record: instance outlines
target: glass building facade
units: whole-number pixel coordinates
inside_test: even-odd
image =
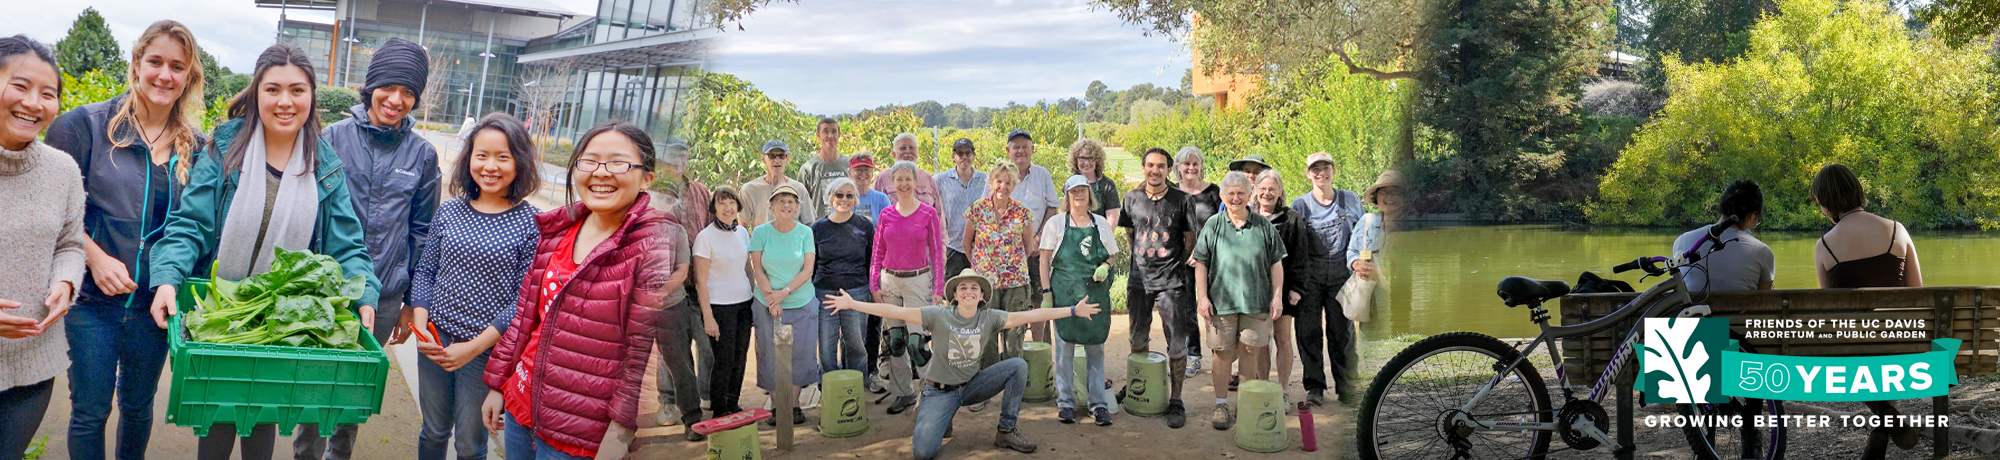
[[[399,38],[424,44],[432,58],[430,79],[421,105],[411,114],[426,122],[456,127],[465,118],[498,111],[513,114],[558,138],[569,138],[603,121],[620,120],[639,124],[661,141],[676,134],[686,93],[691,89],[702,63],[689,55],[708,32],[693,12],[694,0],[599,0],[594,17],[565,17],[552,12],[493,5],[518,0],[488,0],[477,5],[438,0],[421,3],[410,0],[338,0],[341,19],[333,25],[282,19],[283,36],[312,54],[324,84],[362,88],[374,52],[389,38]],[[488,31],[492,29],[490,62],[480,55],[488,50]],[[561,55],[559,60],[535,57]],[[481,87],[482,64],[487,65]]]

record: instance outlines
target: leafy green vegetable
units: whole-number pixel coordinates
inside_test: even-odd
[[[278,249],[270,271],[235,281],[225,280],[211,273],[208,295],[196,301],[199,308],[187,314],[185,324],[192,340],[200,342],[289,346],[360,350],[361,323],[347,308],[360,298],[365,290],[365,279],[360,276],[342,278],[342,268],[329,256],[309,252]]]

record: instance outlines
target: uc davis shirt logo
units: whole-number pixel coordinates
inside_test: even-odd
[[[1642,348],[1640,355],[1641,388],[1645,393],[1645,403],[1703,404],[1725,402],[1718,379],[1722,352],[1728,344],[1729,321],[1725,318],[1644,318]]]

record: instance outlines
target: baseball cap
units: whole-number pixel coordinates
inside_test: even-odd
[[[787,145],[781,140],[774,139],[765,143],[762,148],[761,152],[768,153],[772,151],[772,150],[789,151]]]
[[[780,184],[772,191],[771,199],[775,199],[779,194],[791,194],[795,199],[799,199],[804,194],[791,184],[787,183],[785,184]]]
[[[1088,187],[1091,185],[1089,180],[1080,175],[1073,175],[1066,179],[1062,190],[1066,192],[1071,189],[1079,187]]]
[[[865,153],[861,154],[857,154],[851,158],[848,165],[850,169],[863,167],[872,168],[876,167],[872,160],[872,155]]]
[[[1018,129],[1013,131],[1008,135],[1007,140],[1010,141],[1018,137],[1024,138],[1033,139],[1027,130]]]
[[[1333,166],[1335,164],[1330,153],[1324,152],[1317,152],[1308,156],[1306,162],[1308,170],[1319,163],[1323,162]]]
[[[953,143],[952,150],[965,149],[971,149],[975,148],[973,141],[967,138],[959,138]]]

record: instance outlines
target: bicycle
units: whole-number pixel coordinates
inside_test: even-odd
[[[1402,350],[1380,370],[1363,400],[1356,434],[1363,459],[1442,458],[1465,459],[1543,458],[1550,454],[1551,435],[1558,435],[1569,450],[1588,450],[1607,445],[1619,448],[1608,434],[1609,417],[1601,404],[1611,388],[1632,377],[1622,373],[1634,359],[1631,345],[1641,336],[1642,320],[1623,336],[1608,365],[1584,398],[1579,398],[1564,374],[1568,367],[1553,340],[1588,336],[1611,328],[1638,313],[1644,318],[1693,318],[1709,316],[1709,306],[1693,301],[1684,282],[1683,273],[1701,269],[1699,248],[1710,242],[1718,252],[1731,241],[1720,241],[1720,232],[1738,222],[1734,215],[1713,226],[1709,233],[1679,258],[1645,257],[1616,266],[1614,272],[1645,270],[1645,277],[1668,276],[1613,313],[1586,323],[1552,327],[1542,303],[1569,294],[1567,283],[1511,276],[1500,281],[1497,293],[1508,307],[1529,306],[1530,318],[1542,332],[1521,351],[1493,337],[1469,332],[1446,333],[1426,338]],[[1677,412],[1686,416],[1742,416],[1741,426],[1720,428],[1689,425],[1683,430],[1696,457],[1705,460],[1728,458],[1775,460],[1784,458],[1786,430],[1781,426],[1755,427],[1754,418],[1760,415],[1783,416],[1782,401],[1733,398],[1725,404],[1677,404]],[[1545,342],[1565,400],[1560,408],[1553,407],[1546,386],[1528,356]],[[1755,352],[1739,340],[1740,352]]]

